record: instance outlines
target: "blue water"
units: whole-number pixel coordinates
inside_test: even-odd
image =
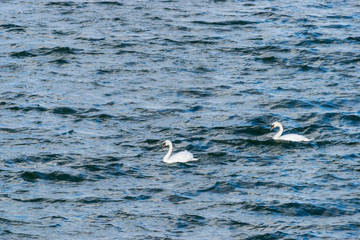
[[[360,19],[358,1],[159,1],[14,1],[0,2],[0,239],[357,239],[360,235]],[[159,149],[165,139],[173,140],[175,151],[190,150],[199,161],[183,164],[166,164],[161,161],[166,152]],[[273,141],[270,126],[275,120],[283,123],[286,133],[297,133],[313,139],[309,144]]]

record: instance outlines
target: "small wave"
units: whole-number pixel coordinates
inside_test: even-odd
[[[213,93],[210,91],[205,90],[191,89],[187,89],[185,90],[179,90],[177,93],[178,96],[195,97],[203,98],[205,97],[209,97],[213,96]]]
[[[136,196],[127,196],[123,198],[126,200],[137,201],[141,201],[150,199],[151,197],[152,196],[144,195],[140,195]]]
[[[76,200],[76,202],[84,204],[89,204],[100,203],[109,202],[109,199],[108,198],[92,197],[86,197],[84,198],[83,198]]]
[[[360,42],[360,37],[348,37],[347,36],[346,41],[351,42]]]
[[[257,60],[267,64],[271,64],[280,62],[283,60],[280,60],[280,59],[273,56],[270,56],[266,57],[259,57],[254,59]]]
[[[59,65],[69,64],[70,62],[71,61],[61,58],[56,60],[50,61],[49,62],[49,63],[53,63]]]
[[[271,214],[275,213],[282,214],[288,216],[298,217],[311,216],[318,216],[333,217],[347,215],[352,215],[356,212],[352,211],[348,211],[338,207],[324,206],[319,206],[314,204],[308,203],[302,203],[294,202],[292,203],[288,203],[278,204],[274,203],[273,205],[269,205],[261,203],[245,203],[243,208],[253,211],[257,212],[261,212]]]
[[[199,215],[189,214],[185,214],[181,216],[178,219],[178,223],[177,227],[180,228],[195,228],[206,224],[206,218]]]
[[[256,22],[247,21],[243,20],[231,20],[227,21],[219,21],[215,22],[203,21],[193,21],[192,23],[196,24],[207,25],[211,25],[226,26],[243,25],[249,25],[256,24]]]
[[[15,201],[23,202],[36,203],[63,203],[68,201],[64,199],[57,199],[41,198],[22,198],[24,199],[16,198],[11,198]]]
[[[24,224],[26,224],[26,222],[24,221],[9,219],[1,217],[0,218],[0,223],[6,224],[7,225],[20,226]]]
[[[233,185],[228,182],[221,181],[217,181],[215,184],[208,188],[203,189],[199,190],[196,191],[200,193],[203,192],[209,192],[214,193],[225,194],[233,192],[237,192],[238,191]]]
[[[260,240],[277,239],[288,239],[286,238],[288,235],[290,235],[280,231],[275,231],[277,232],[271,233],[257,234],[253,236],[247,238],[244,240]]]
[[[19,33],[27,31],[26,30],[26,28],[22,26],[14,24],[2,24],[1,26],[0,24],[0,29],[3,29],[8,31],[9,32],[19,32]]]
[[[185,201],[191,199],[191,198],[183,196],[176,194],[172,195],[171,195],[167,198],[170,202],[175,203],[177,203]]]
[[[37,55],[32,53],[29,51],[21,51],[19,52],[14,52],[10,54],[11,57],[18,58],[36,57]]]
[[[26,181],[31,182],[35,182],[40,179],[40,180],[44,180],[60,182],[81,182],[86,180],[85,176],[81,174],[77,175],[77,176],[66,173],[59,171],[48,173],[44,173],[36,171],[26,171],[21,174],[21,178]]]
[[[99,1],[95,2],[95,4],[102,5],[117,6],[123,6],[123,4],[117,1]]]
[[[77,112],[75,109],[68,107],[56,107],[58,108],[54,108],[52,112],[55,114],[61,114],[65,115],[69,114],[73,114]]]
[[[17,106],[7,107],[6,109],[13,111],[18,111],[29,112],[34,111],[43,112],[48,110],[46,108],[39,105],[35,105],[37,106],[31,106],[25,107]]]
[[[275,103],[269,103],[270,107],[270,109],[278,109],[287,108],[291,109],[298,108],[312,108],[315,106],[310,102],[309,101],[297,100],[285,99],[283,100],[278,101]]]
[[[80,50],[68,47],[56,47],[52,48],[42,48],[30,50],[22,51],[18,52],[14,52],[10,54],[11,57],[18,58],[35,57],[39,56],[56,55],[72,55],[78,53],[79,51]]]

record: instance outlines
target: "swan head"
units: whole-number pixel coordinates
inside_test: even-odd
[[[277,127],[281,127],[282,126],[279,122],[275,121],[276,122],[272,123],[270,131],[271,131],[275,128]]]
[[[171,141],[170,140],[166,140],[163,144],[163,145],[161,149],[165,148],[166,146],[170,146],[171,145]]]

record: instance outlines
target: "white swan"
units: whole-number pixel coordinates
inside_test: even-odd
[[[175,154],[170,157],[171,154],[173,149],[173,145],[172,145],[171,141],[167,140],[163,143],[162,149],[166,147],[167,146],[169,146],[169,150],[167,154],[164,156],[163,161],[166,163],[183,163],[191,161],[195,161],[199,159],[197,159],[193,157],[193,154],[185,150],[186,151],[182,151]]]
[[[279,131],[278,133],[274,135],[273,139],[276,140],[294,141],[295,142],[309,141],[311,140],[301,135],[295,134],[289,134],[281,136],[283,132],[283,125],[276,121],[271,126],[270,132],[271,131],[275,128],[278,127],[279,127]]]

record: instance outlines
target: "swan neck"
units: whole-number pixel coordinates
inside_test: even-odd
[[[275,134],[273,138],[274,139],[279,139],[283,132],[283,127],[281,124],[277,127],[279,127],[279,129],[278,133]]]
[[[172,143],[169,144],[169,149],[167,154],[164,156],[163,161],[166,162],[167,162],[167,161],[169,158],[172,152],[173,148]]]

